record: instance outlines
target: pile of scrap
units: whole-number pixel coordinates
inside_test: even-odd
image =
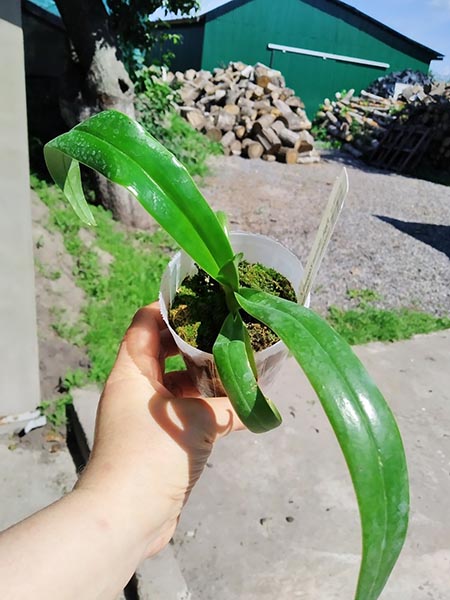
[[[368,86],[367,91],[381,97],[388,98],[396,97],[396,89],[400,90],[407,87],[419,87],[426,92],[429,92],[433,82],[432,78],[430,76],[419,71],[416,71],[410,69],[394,72],[378,78]]]
[[[230,62],[226,68],[217,68],[211,71],[190,69],[185,72],[165,73],[165,81],[178,90],[181,103],[178,109],[194,128],[206,134],[210,139],[221,143],[227,155],[240,155],[253,159],[261,158],[267,161],[279,161],[290,164],[306,164],[320,161],[320,155],[314,147],[314,139],[310,132],[311,123],[306,115],[303,103],[291,88],[287,87],[284,78],[280,72],[259,63],[253,66],[238,62]]]

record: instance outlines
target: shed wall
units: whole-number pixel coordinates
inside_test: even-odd
[[[429,65],[424,56],[409,44],[358,17],[320,0],[285,0],[277,4],[270,0],[251,0],[231,10],[224,9],[208,14],[206,18],[203,46],[202,68],[209,69],[227,64],[231,60],[241,60],[248,63],[262,62],[282,71],[289,84],[303,99],[311,116],[324,98],[341,89],[354,87],[358,92],[376,78],[392,71],[410,68],[427,72]],[[356,57],[391,64],[388,70],[302,55],[267,50],[267,43],[272,43]]]
[[[162,45],[162,48],[155,48],[152,55],[160,58],[163,53],[169,51],[173,53],[174,57],[171,61],[170,66],[173,71],[177,70],[184,71],[190,68],[201,69],[202,59],[204,27],[203,21],[199,23],[169,28],[170,33],[176,34],[181,36],[181,43],[176,45],[169,41]]]

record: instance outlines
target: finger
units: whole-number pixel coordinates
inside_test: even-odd
[[[162,382],[162,374],[159,356],[160,352],[160,330],[161,318],[158,304],[154,303],[139,310],[135,315],[130,326],[127,331],[122,342],[114,369],[115,371],[128,370],[133,365],[138,368],[141,374],[151,381],[155,381]]]
[[[148,320],[155,321],[160,331],[166,328],[164,321],[161,314],[159,302],[154,302],[141,308],[137,311],[132,320],[130,327],[131,328],[136,324],[144,323]]]

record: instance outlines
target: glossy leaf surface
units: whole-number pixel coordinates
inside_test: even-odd
[[[271,430],[281,424],[281,417],[278,411],[271,401],[266,398],[258,386],[254,373],[255,367],[249,341],[245,338],[249,335],[239,314],[230,315],[226,318],[213,348],[214,358],[222,383],[233,406],[242,422],[254,433],[260,433]]]
[[[283,341],[301,366],[317,394],[335,432],[349,468],[358,501],[361,519],[363,543],[363,553],[356,596],[356,600],[375,600],[381,592],[401,550],[406,535],[409,504],[409,495],[406,462],[401,439],[395,420],[381,393],[370,378],[362,364],[345,341],[320,317],[308,309],[262,292],[241,288],[236,296],[242,308],[271,328]]]
[[[135,121],[118,111],[105,111],[81,123],[71,130],[48,143],[44,149],[47,166],[55,181],[63,191],[80,218],[91,225],[95,221],[83,195],[78,163],[82,163],[100,173],[110,180],[128,189],[155,219],[193,259],[200,266],[215,278],[225,264],[231,264],[233,269],[233,252],[227,235],[221,223],[200,192],[186,170],[177,159]],[[233,274],[229,284],[235,288],[237,275]]]

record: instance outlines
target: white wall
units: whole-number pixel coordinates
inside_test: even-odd
[[[31,228],[31,218],[27,140],[25,85],[23,42],[21,23],[20,2],[16,0],[0,0],[0,7],[0,416],[19,413],[35,408],[40,401],[34,281]]]

